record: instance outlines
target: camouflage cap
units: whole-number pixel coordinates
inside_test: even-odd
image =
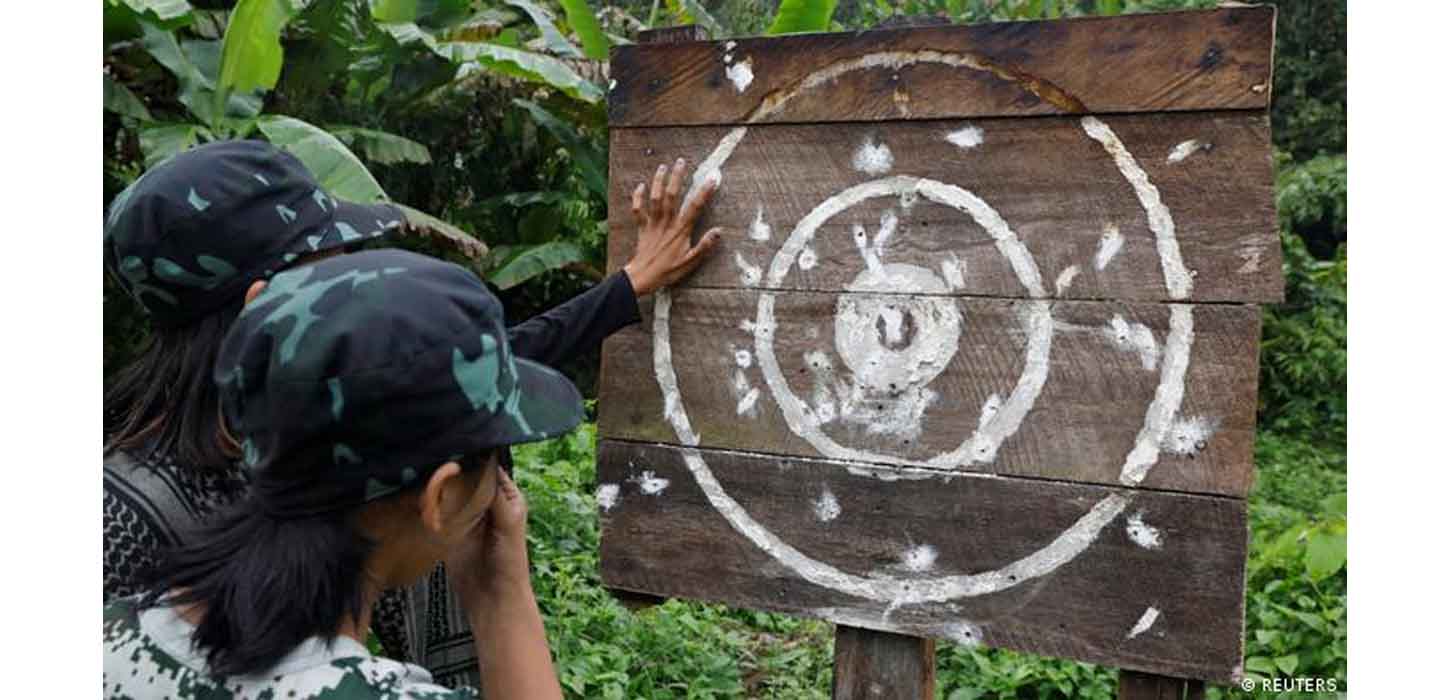
[[[362,204],[337,200],[327,193],[299,160],[278,148],[262,141],[239,140],[209,143],[178,154],[147,171],[114,199],[105,218],[105,264],[125,290],[145,307],[159,326],[178,326],[193,322],[239,299],[254,279],[265,279],[303,255],[377,237],[403,225],[403,212],[386,203]]]
[[[277,476],[295,484],[303,478],[312,492],[325,492],[332,506],[352,505],[384,496],[425,480],[434,466],[495,447],[550,438],[571,430],[583,417],[581,397],[571,381],[552,369],[511,355],[500,302],[473,273],[458,265],[400,250],[380,249],[327,259],[277,274],[260,295],[245,307],[220,349],[215,374],[229,423],[242,442],[245,463],[256,477]]]

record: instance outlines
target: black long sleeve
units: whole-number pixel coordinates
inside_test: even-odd
[[[510,346],[514,355],[557,368],[565,361],[589,351],[617,330],[640,321],[639,307],[632,284],[622,269],[574,298],[528,320],[507,329]]]

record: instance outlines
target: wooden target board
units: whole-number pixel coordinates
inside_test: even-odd
[[[1004,647],[1173,676],[1228,681],[1241,672],[1247,530],[1245,497],[1252,481],[1261,304],[1283,298],[1268,116],[1274,9],[1250,7],[1136,16],[635,45],[616,48],[611,58],[610,267],[621,267],[635,247],[629,193],[662,162],[682,155],[697,166],[693,186],[719,174],[722,184],[700,228],[725,226],[723,245],[691,278],[641,306],[645,322],[607,341],[600,394],[599,494],[603,581],[618,589],[817,617],[857,627]]]

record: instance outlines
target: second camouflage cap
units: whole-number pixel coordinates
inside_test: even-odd
[[[419,483],[439,464],[495,447],[550,438],[570,430],[583,419],[582,399],[572,382],[551,368],[511,355],[500,302],[473,273],[457,265],[405,251],[385,249],[334,257],[277,274],[258,297],[246,305],[220,350],[215,373],[229,422],[243,446],[243,461],[256,474],[306,479],[333,494],[337,506],[361,503]]]
[[[382,236],[404,224],[402,211],[390,204],[349,202],[332,197],[296,157],[268,143],[250,140],[212,142],[180,153],[150,169],[113,199],[105,220],[105,262],[119,284],[147,310],[158,325],[175,326],[190,323],[240,299],[252,281],[265,278],[309,254]]]

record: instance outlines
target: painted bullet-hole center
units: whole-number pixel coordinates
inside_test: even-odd
[[[931,271],[911,265],[891,264],[881,270],[865,269],[847,288],[851,293],[838,296],[834,325],[836,354],[851,369],[855,386],[878,392],[895,392],[928,384],[945,370],[958,349],[962,319],[954,300],[943,298],[900,296],[909,293],[941,294],[947,291],[946,284]]]

